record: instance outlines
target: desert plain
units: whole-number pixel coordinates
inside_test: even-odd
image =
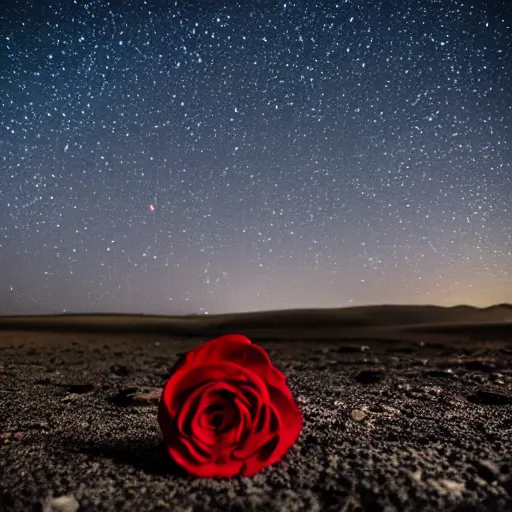
[[[266,510],[271,511],[512,511],[512,306],[504,304],[488,308],[417,306],[382,306],[321,310],[305,310],[180,317],[136,315],[65,315],[0,318],[0,510],[59,512],[90,511],[169,511],[178,512]],[[214,337],[229,333],[242,333],[266,349],[275,365],[282,370],[305,419],[299,439],[282,461],[251,478],[199,479],[185,475],[170,459],[162,443],[156,413],[160,391],[179,355]]]

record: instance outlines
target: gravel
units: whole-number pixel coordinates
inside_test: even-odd
[[[282,462],[252,478],[196,479],[183,474],[170,460],[162,444],[156,414],[158,393],[178,355],[201,343],[203,339],[173,339],[166,336],[19,332],[0,332],[0,510],[57,512],[94,511],[237,511],[248,510],[289,511],[370,511],[512,510],[512,340],[483,343],[483,339],[457,344],[396,343],[373,340],[342,342],[262,342],[275,364],[287,374],[289,385],[305,417],[301,437]]]

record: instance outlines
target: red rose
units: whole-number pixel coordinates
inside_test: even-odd
[[[280,460],[298,438],[302,424],[302,416],[286,384],[285,377],[271,362],[265,350],[242,335],[226,335],[208,342],[187,353],[176,365],[164,388],[159,405],[158,418],[164,439],[171,457],[192,475],[203,477],[231,477],[235,475],[252,476],[263,468]]]

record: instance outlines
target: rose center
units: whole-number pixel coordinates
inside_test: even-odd
[[[220,428],[223,423],[224,419],[224,415],[221,413],[216,413],[212,416],[211,421],[211,425],[215,428],[217,429]]]

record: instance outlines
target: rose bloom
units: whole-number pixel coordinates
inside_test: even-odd
[[[158,419],[169,454],[181,466],[192,475],[203,477],[231,477],[235,475],[252,476],[263,468],[280,460],[298,438],[302,425],[302,415],[294,401],[283,374],[272,364],[265,350],[242,335],[225,335],[206,343],[187,353],[175,366],[164,388],[159,405]]]

